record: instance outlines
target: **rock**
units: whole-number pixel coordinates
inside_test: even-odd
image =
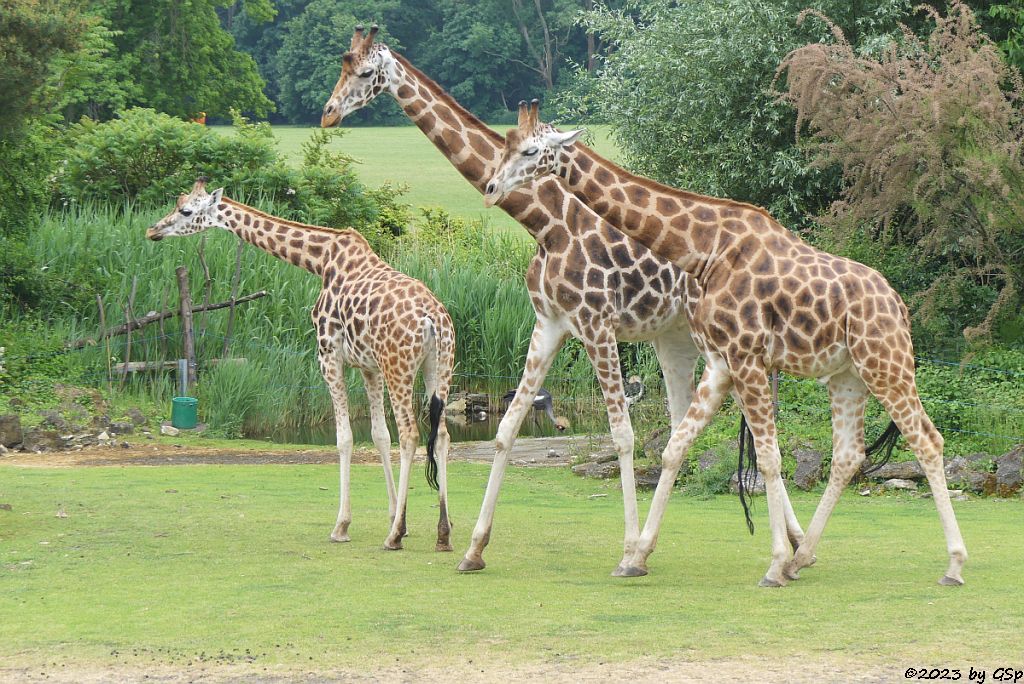
[[[896,478],[891,478],[882,483],[882,488],[885,490],[901,490],[916,491],[918,485],[912,480]]]
[[[618,477],[620,473],[619,461],[615,460],[602,463],[592,462],[588,462],[574,466],[571,469],[573,473],[585,477],[600,479],[606,479]]]
[[[52,428],[67,433],[70,429],[70,423],[55,410],[44,410],[39,412],[43,419],[40,424],[41,427]]]
[[[698,458],[697,464],[700,470],[706,471],[714,467],[721,461],[721,457],[715,450],[708,450],[701,454]]]
[[[868,474],[868,477],[875,480],[888,480],[892,479],[911,480],[918,481],[926,478],[918,462],[914,460],[910,461],[888,463],[882,466],[877,470]]]
[[[590,456],[588,460],[591,462],[600,464],[617,460],[618,456],[616,452],[612,451],[613,452],[598,452]]]
[[[945,471],[948,485],[960,487],[978,493],[988,494],[996,490],[997,483],[996,475],[985,470],[976,470],[974,465],[979,463],[983,457],[987,459],[987,455],[981,454],[976,454],[965,457],[955,457],[946,464]]]
[[[1020,445],[995,460],[996,466],[996,494],[1000,496],[1012,496],[1021,489],[1022,481],[1022,461],[1024,461],[1024,445]]]
[[[654,462],[660,463],[662,455],[671,435],[670,427],[666,426],[653,430],[644,441],[642,445],[643,452],[646,457]]]
[[[110,431],[118,435],[125,434],[132,434],[134,431],[134,423],[130,422],[113,422],[110,426]]]
[[[798,448],[793,451],[797,464],[792,477],[792,480],[796,486],[805,491],[812,489],[820,482],[822,474],[822,454],[815,450]]]
[[[763,478],[759,471],[755,471],[753,475],[752,481],[745,476],[745,492],[752,494],[765,494],[765,483]],[[731,477],[730,482],[730,491],[735,494],[739,494],[738,474],[734,472]]]
[[[870,496],[872,491],[868,488],[866,488],[858,492],[859,495],[863,497]]]
[[[108,415],[102,414],[97,414],[93,419],[92,423],[94,428],[98,430],[105,430],[109,429],[111,422]]]
[[[49,430],[39,427],[35,427],[25,432],[22,447],[23,450],[31,452],[53,451],[62,449],[65,445],[65,441],[57,430]]]
[[[12,505],[8,503],[0,503],[0,510],[12,511],[13,509]]]
[[[13,447],[23,441],[23,431],[20,416],[16,414],[0,415],[0,445],[7,447]]]
[[[549,448],[547,452],[547,457],[550,458],[559,458],[560,454],[554,449],[553,448]]]
[[[106,441],[110,440],[110,436],[106,431],[102,431],[97,437],[98,440],[102,441]]]
[[[467,404],[464,393],[452,398],[450,398],[446,404],[445,410],[446,414],[464,416],[467,411]]]
[[[162,425],[160,432],[162,435],[173,436],[178,436],[181,432],[176,428],[169,425]]]
[[[640,468],[635,470],[634,474],[636,486],[639,489],[651,490],[656,488],[660,480],[660,476],[662,471],[659,466],[654,465],[644,468]]]
[[[7,447],[2,444],[0,444],[0,456],[7,455],[9,451]]]
[[[133,407],[126,412],[126,415],[135,426],[141,426],[147,424],[147,419],[138,407]]]

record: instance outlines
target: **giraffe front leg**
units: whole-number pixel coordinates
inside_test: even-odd
[[[668,499],[683,461],[690,447],[720,408],[729,390],[731,379],[727,365],[720,357],[712,356],[707,359],[707,364],[692,401],[681,422],[674,431],[663,453],[661,474],[646,521],[638,542],[636,551],[630,557],[624,557],[620,565],[619,576],[639,576],[647,574],[647,560],[655,548]]]
[[[781,475],[781,454],[778,448],[771,393],[766,370],[758,358],[748,356],[733,359],[730,364],[737,395],[753,436],[757,459],[757,467],[765,482],[771,537],[772,563],[759,584],[763,587],[782,587],[789,581],[784,571],[792,556],[787,533],[787,517],[786,502],[788,498]]]
[[[538,317],[534,328],[523,374],[515,395],[500,423],[497,431],[495,455],[480,513],[472,535],[470,546],[458,567],[458,571],[465,572],[482,570],[485,566],[482,554],[489,541],[497,501],[509,455],[516,436],[527,412],[531,410],[533,401],[566,336],[564,328],[556,322]]]
[[[373,442],[379,453],[381,460],[387,494],[390,520],[394,520],[397,509],[397,497],[391,464],[391,437],[388,429],[384,407],[384,383],[382,375],[378,371],[362,370],[362,374],[367,393],[371,422],[371,433]]]
[[[353,439],[349,418],[346,388],[344,384],[344,376],[343,365],[337,352],[329,341],[321,340],[319,348],[319,362],[322,374],[331,394],[336,424],[336,439],[339,456],[340,503],[338,517],[330,537],[333,542],[350,542],[348,531],[351,520],[350,489],[350,474]]]
[[[863,382],[850,371],[833,377],[829,381],[833,439],[833,454],[827,487],[812,519],[805,538],[784,570],[787,578],[796,579],[800,570],[813,564],[815,560],[814,552],[826,525],[846,486],[859,469],[864,457],[864,412],[868,391]]]
[[[623,548],[623,557],[630,557],[635,552],[639,536],[639,520],[633,463],[634,435],[629,414],[626,408],[616,340],[613,329],[598,330],[595,339],[583,340],[588,355],[597,375],[605,400],[610,432],[617,454],[620,466],[620,475],[623,498],[625,525]],[[612,572],[612,576],[624,576],[624,569],[621,564]]]

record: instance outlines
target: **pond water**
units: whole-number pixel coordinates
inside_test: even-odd
[[[607,418],[603,405],[569,412],[570,428],[563,432],[557,431],[551,421],[542,414],[531,411],[524,420],[519,432],[519,437],[535,437],[580,434],[591,434],[607,431]],[[337,442],[334,421],[316,426],[276,430],[268,434],[252,434],[247,437],[266,439],[279,443],[332,445]],[[486,419],[469,421],[459,416],[456,420],[449,416],[446,422],[449,433],[453,442],[475,441],[488,441],[494,439],[502,415],[488,412]],[[372,443],[370,415],[362,413],[351,416],[350,422],[355,443]],[[397,429],[389,413],[388,425],[392,441],[396,443]],[[421,417],[419,424],[422,440],[426,437],[429,427],[425,419]]]

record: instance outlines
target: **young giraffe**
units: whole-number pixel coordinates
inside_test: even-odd
[[[960,585],[967,554],[949,498],[943,467],[943,439],[927,415],[917,393],[908,312],[902,300],[879,273],[857,262],[820,251],[802,241],[757,206],[680,191],[631,174],[575,142],[580,131],[562,133],[538,122],[535,102],[524,126],[509,131],[501,163],[487,187],[486,203],[495,203],[523,184],[557,175],[571,192],[630,236],[688,272],[698,283],[700,295],[690,311],[692,333],[708,364],[686,416],[666,447],[662,474],[637,550],[623,559],[628,573],[645,574],[647,559],[654,548],[669,492],[684,454],[721,405],[730,387],[739,401],[754,436],[758,467],[766,482],[773,559],[762,586],[782,586],[810,563],[825,525],[842,492],[864,458],[863,414],[869,392],[878,398],[908,442],[928,477],[945,535],[950,561],[940,584]],[[768,375],[772,369],[818,379],[830,387],[834,452],[828,485],[803,542],[791,558],[785,542],[787,511]]]
[[[422,366],[425,386],[430,399],[430,431],[427,443],[427,480],[439,492],[440,504],[436,551],[451,551],[446,482],[446,463],[450,439],[442,415],[452,376],[454,361],[454,328],[448,312],[424,284],[393,269],[378,257],[362,236],[352,229],[340,231],[281,220],[223,196],[221,188],[207,194],[204,179],[198,180],[188,195],[181,195],[174,210],[147,230],[147,238],[157,241],[170,236],[192,235],[212,227],[224,228],[249,243],[322,279],[322,290],[310,314],[317,333],[319,364],[333,401],[340,466],[340,509],[330,540],[347,543],[351,518],[349,483],[353,439],[349,421],[344,365],[358,367],[364,379],[370,408],[373,441],[382,458],[392,524],[383,548],[400,550],[406,530],[406,506],[411,465],[419,435],[414,407],[413,384],[417,370]],[[400,470],[397,496],[392,476],[390,453],[391,441],[384,413],[384,387],[386,383],[399,432]]]
[[[495,459],[471,545],[458,569],[467,572],[484,568],[483,551],[489,540],[497,498],[515,436],[563,342],[571,335],[582,341],[600,382],[606,403],[611,433],[620,461],[625,521],[624,551],[632,553],[640,534],[632,462],[634,436],[625,402],[616,340],[649,340],[654,346],[665,377],[673,428],[679,422],[692,396],[692,376],[697,355],[685,318],[683,296],[692,289],[692,281],[679,269],[653,256],[648,249],[626,238],[563,190],[555,178],[522,192],[511,193],[500,206],[527,229],[539,246],[525,277],[537,318],[523,374],[514,398],[497,430]],[[480,193],[485,183],[498,160],[503,139],[459,105],[442,88],[385,45],[375,42],[376,26],[364,35],[362,27],[356,27],[350,49],[343,57],[341,75],[323,112],[322,125],[331,127],[387,90],[411,119]]]

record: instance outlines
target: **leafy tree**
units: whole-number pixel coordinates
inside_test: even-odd
[[[222,28],[216,10],[219,0],[153,0],[143,3],[126,0],[104,0],[96,7],[113,31],[111,35],[119,53],[129,66],[132,79],[140,89],[132,104],[142,104],[172,115],[187,118],[201,112],[226,117],[232,107],[263,116],[274,107],[262,91],[264,83],[251,56],[236,50],[233,37]],[[270,8],[254,2],[251,7],[262,7],[262,16],[269,16]]]
[[[917,298],[917,317],[927,324],[955,320],[969,339],[985,338],[1001,328],[1020,334],[1020,307],[1024,285],[1024,168],[1020,157],[1024,131],[1019,105],[1023,87],[1019,73],[1006,64],[993,42],[980,30],[968,6],[953,1],[945,19],[928,8],[935,27],[926,38],[918,38],[909,30],[876,54],[859,54],[836,25],[815,12],[831,30],[833,40],[804,46],[790,53],[779,68],[786,80],[782,97],[797,110],[797,132],[807,127],[817,166],[842,169],[843,193],[819,219],[849,237],[867,224],[884,244],[915,245],[925,257],[946,266]]]
[[[106,26],[98,17],[84,36],[81,49],[75,52],[61,55],[53,60],[49,81],[55,94],[56,108],[63,112],[65,121],[75,121],[84,115],[94,119],[107,119],[126,107],[129,102],[141,99],[141,90],[132,78],[131,73],[136,60],[133,55],[119,54],[113,40],[117,34]]]
[[[0,0],[0,92],[4,93],[0,101],[0,137],[8,137],[30,116],[44,109],[48,102],[49,93],[45,87],[51,68],[52,60],[62,54],[77,51],[90,23],[75,3],[63,0]]]
[[[341,66],[341,55],[348,49],[355,26],[360,23],[369,24],[366,19],[375,13],[385,13],[398,7],[398,2],[354,2],[343,0],[312,0],[297,17],[287,21],[281,34],[281,44],[275,55],[272,67],[275,77],[278,100],[282,114],[290,121],[307,122],[318,120],[323,106],[338,78]],[[367,112],[354,114],[352,120],[401,120],[401,113],[389,102],[390,98],[379,98]],[[380,40],[400,49],[400,44],[389,34],[382,31]]]
[[[712,195],[729,197],[765,206],[788,225],[798,227],[836,191],[836,175],[809,168],[793,139],[794,114],[768,91],[777,65],[786,52],[804,43],[795,22],[797,12],[808,0],[696,0],[682,4],[668,0],[630,1],[619,11],[602,4],[583,17],[585,27],[610,43],[610,52],[593,76],[578,71],[584,83],[574,91],[568,109],[575,119],[584,114],[611,123],[628,163],[635,171],[669,184]],[[907,3],[902,0],[879,0],[860,3],[822,2],[857,24],[864,45],[869,45],[876,35],[891,30]]]

